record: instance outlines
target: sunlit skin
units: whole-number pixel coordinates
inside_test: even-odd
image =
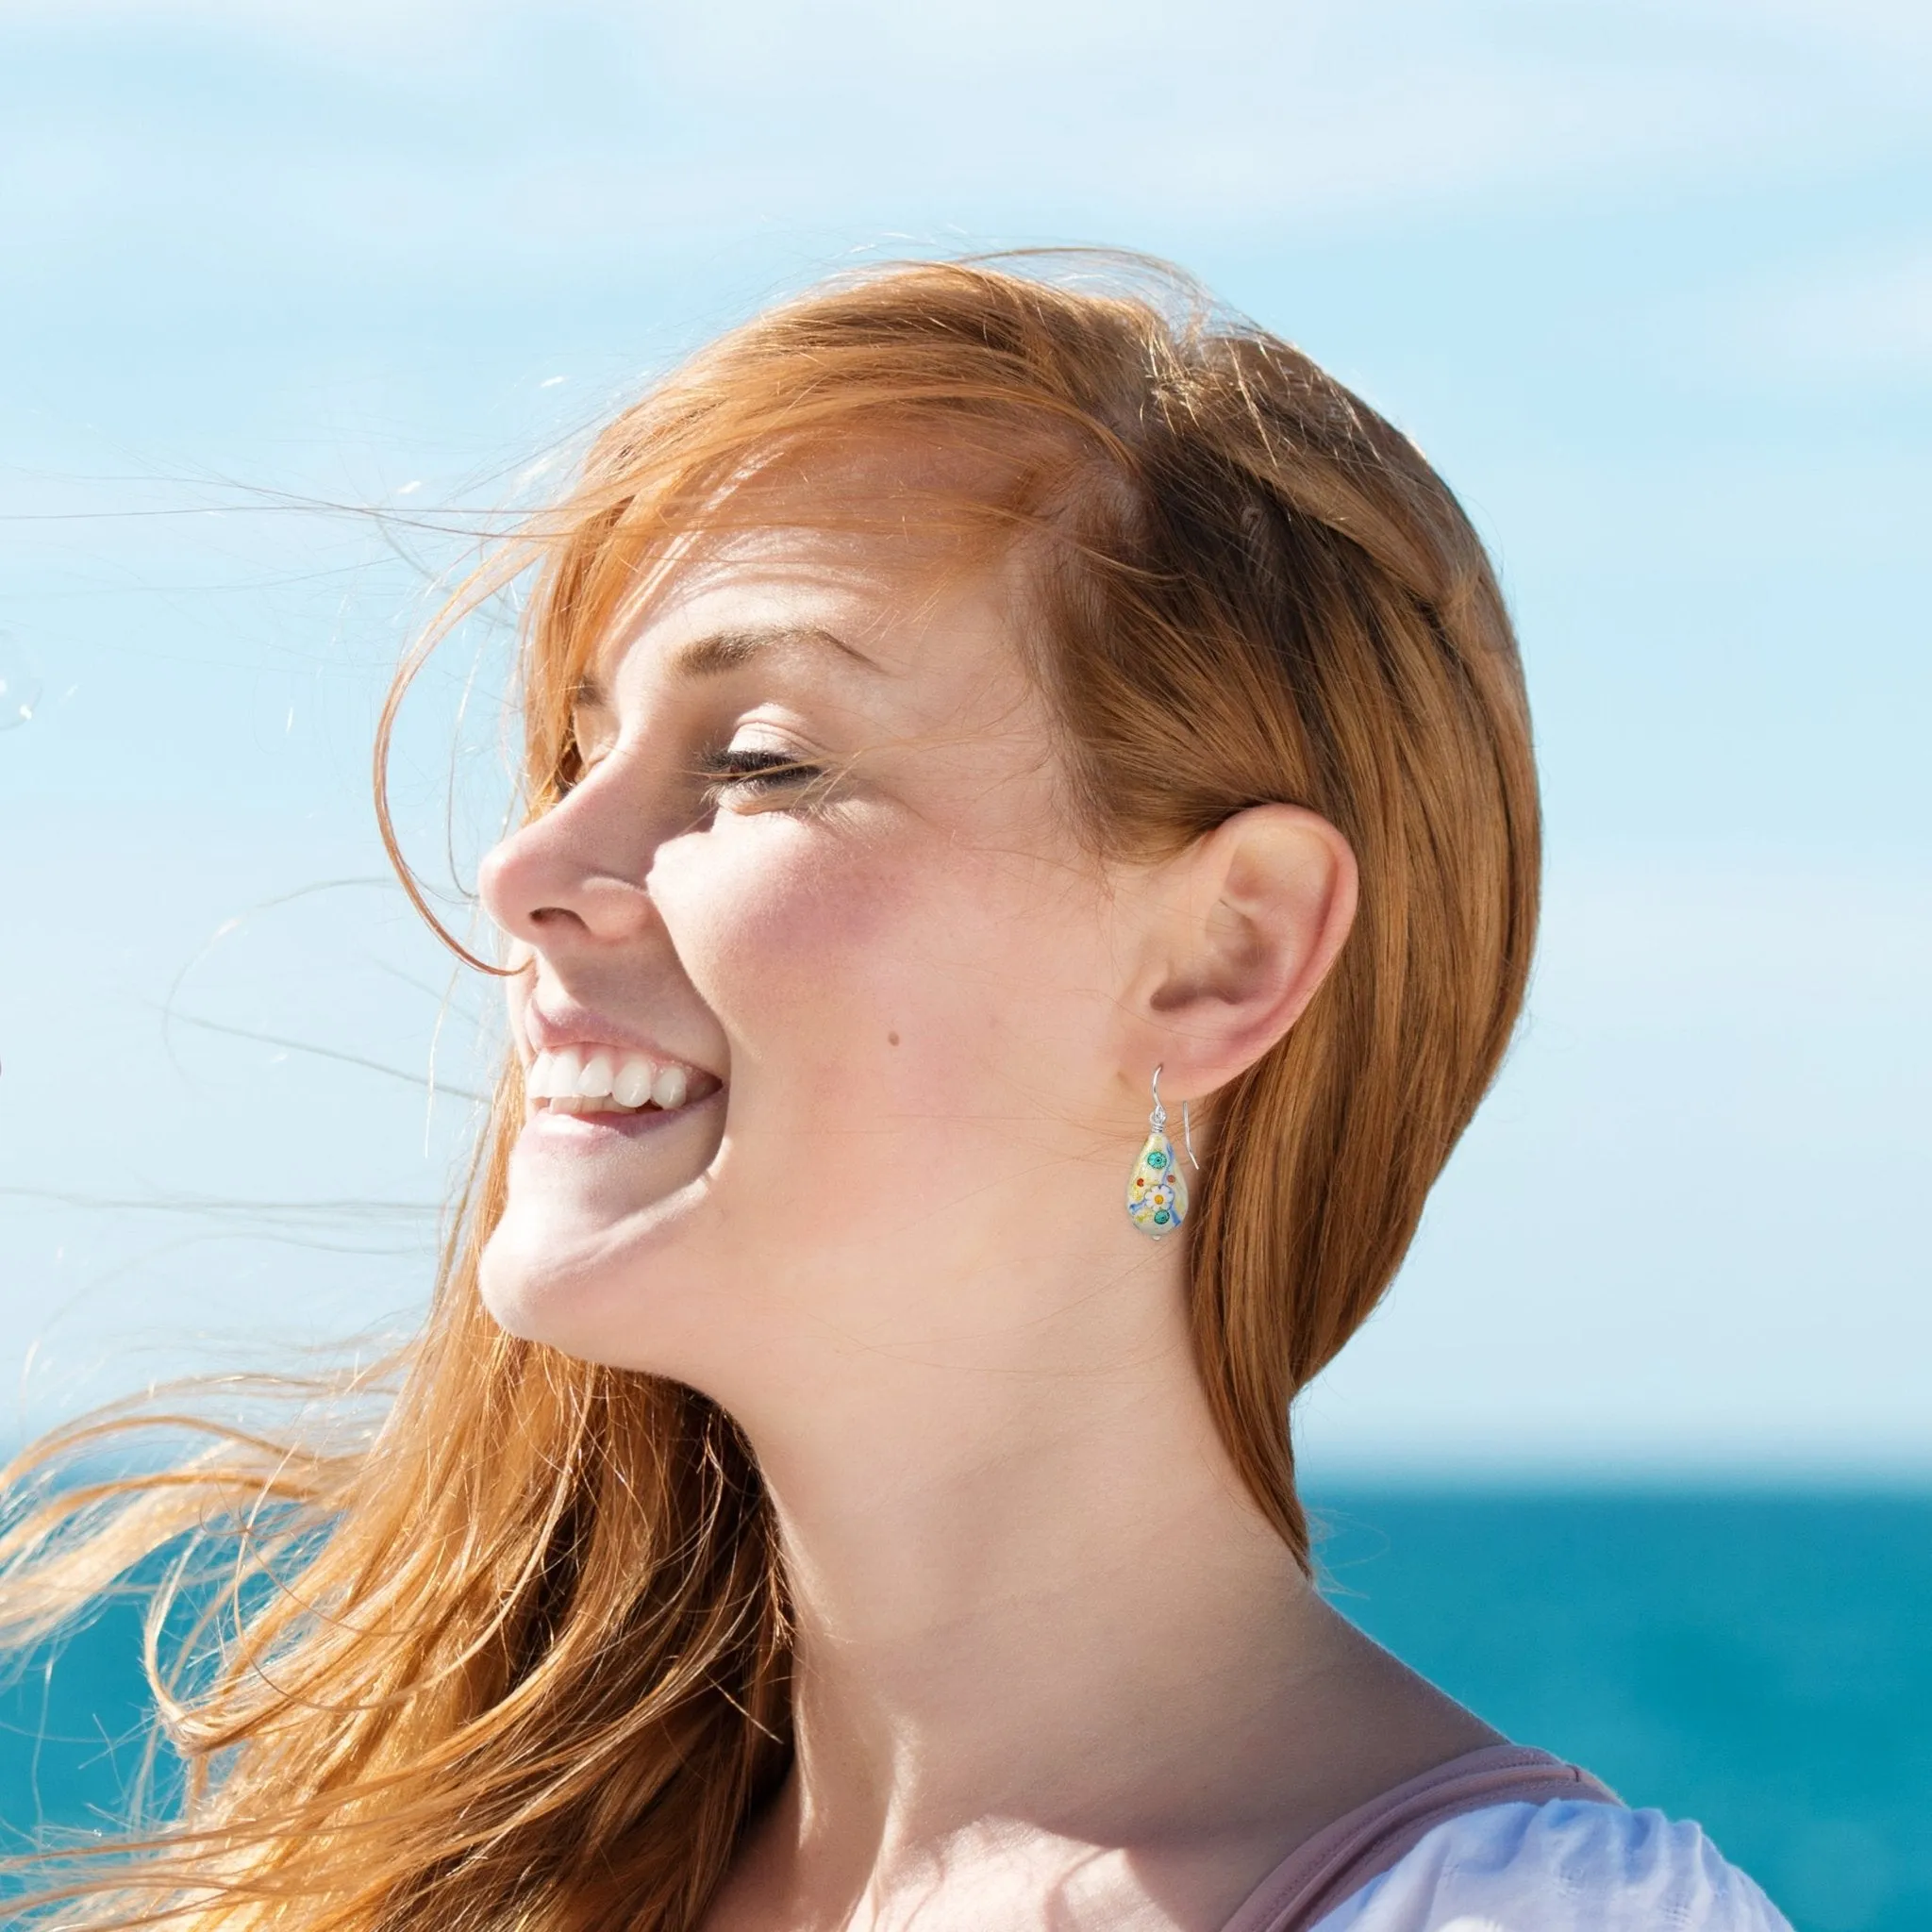
[[[1171,1114],[1191,1099],[1204,1160],[1212,1096],[1292,1026],[1347,934],[1356,891],[1352,855],[1331,825],[1289,805],[1249,808],[1167,859],[1102,862],[1069,818],[1048,708],[1024,667],[1024,560],[965,567],[944,543],[773,529],[684,562],[601,653],[578,724],[590,769],[563,800],[491,856],[483,891],[523,969],[508,984],[518,1051],[566,1041],[655,1051],[695,1069],[694,1102],[625,1125],[531,1108],[483,1275],[488,1304],[504,1325],[579,1357],[678,1377],[718,1399],[748,1432],[778,1510],[797,1609],[796,1769],[750,1838],[707,1924],[709,1932],[816,1932],[816,1928],[1218,1927],[1268,1870],[1312,1831],[1391,1785],[1496,1736],[1356,1634],[1308,1586],[1234,1476],[1212,1424],[1189,1342],[1182,1240],[1150,1242],[1123,1208],[1157,1064]],[[831,775],[754,780],[748,754],[779,754]]]

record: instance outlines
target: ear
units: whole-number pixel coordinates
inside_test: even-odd
[[[1163,1096],[1196,1099],[1218,1089],[1262,1057],[1294,1024],[1329,971],[1352,925],[1357,905],[1357,871],[1352,848],[1330,822],[1303,808],[1270,803],[1240,811],[1145,876],[1141,953],[1126,1011],[1134,1038],[1125,1043],[1135,1087],[1159,1063]]]

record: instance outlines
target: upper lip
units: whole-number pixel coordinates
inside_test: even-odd
[[[714,1071],[671,1049],[640,1029],[621,1024],[572,1001],[554,1001],[545,1006],[533,997],[525,1007],[522,1029],[532,1055],[573,1047],[608,1047],[634,1052],[664,1064],[672,1062],[718,1077]]]

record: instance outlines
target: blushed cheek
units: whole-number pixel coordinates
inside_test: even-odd
[[[713,856],[714,864],[672,869],[656,894],[688,975],[732,1041],[734,1089],[753,1079],[759,1093],[782,1105],[790,1125],[826,1110],[904,1108],[959,1095],[959,1082],[986,1063],[987,1004],[1006,996],[995,983],[1004,946],[996,908],[974,866],[924,847],[823,848],[774,839],[763,852]]]
[[[918,868],[876,852],[818,849],[782,828],[762,839],[741,836],[737,844],[699,855],[662,856],[649,884],[686,972],[729,1032],[740,1033],[763,1016],[795,1020],[824,1003],[826,992],[856,992],[865,976],[885,971],[898,949],[920,882]]]

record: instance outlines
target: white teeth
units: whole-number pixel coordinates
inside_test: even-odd
[[[685,1104],[690,1085],[689,1070],[676,1065],[658,1066],[642,1055],[625,1055],[620,1059],[615,1050],[568,1048],[536,1053],[525,1074],[525,1094],[531,1101],[547,1101],[554,1110],[575,1113],[641,1108],[651,1102],[667,1111]]]
[[[630,1057],[625,1059],[618,1070],[609,1091],[616,1101],[625,1108],[640,1108],[650,1098],[657,1071],[649,1059],[639,1057]]]

